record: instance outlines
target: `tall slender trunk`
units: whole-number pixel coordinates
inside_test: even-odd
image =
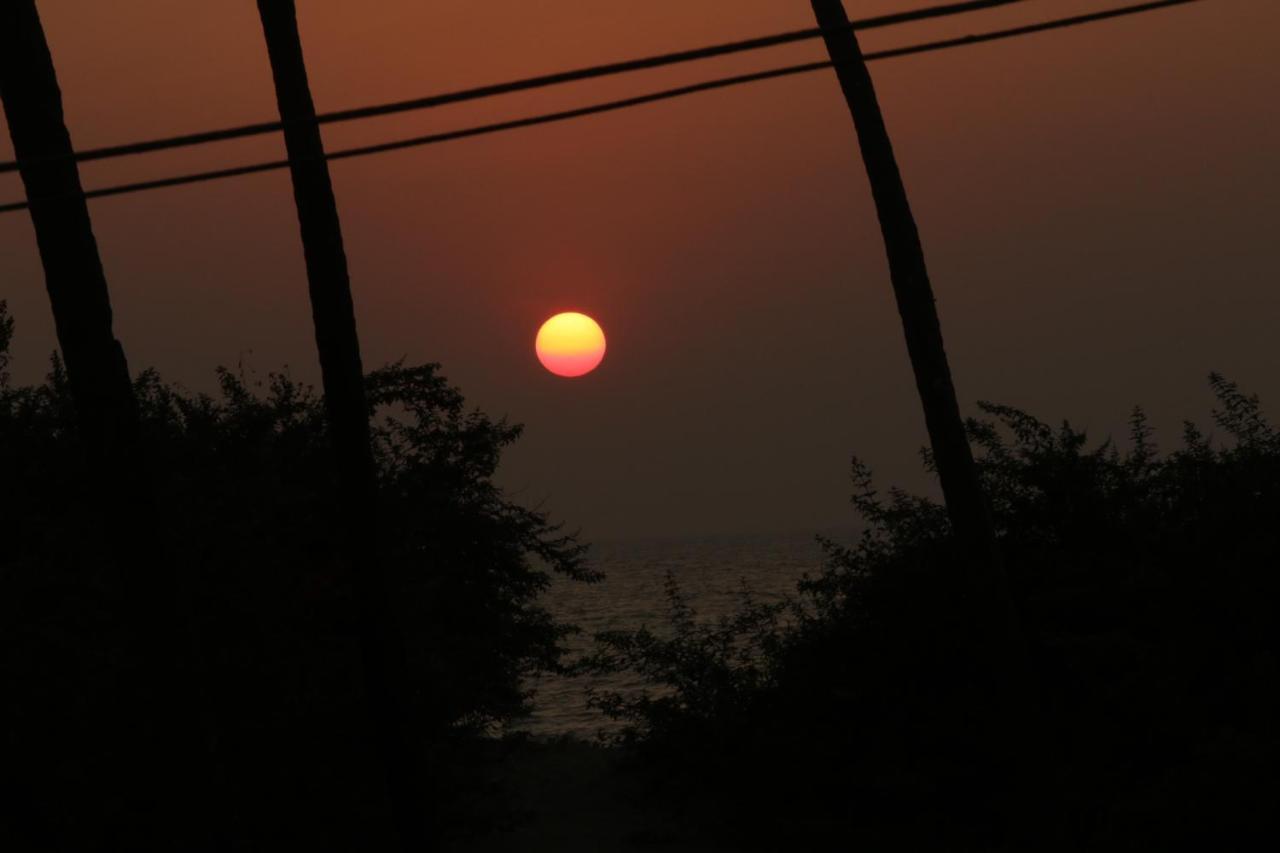
[[[172,562],[162,558],[155,531],[147,529],[155,505],[140,442],[139,413],[123,348],[114,336],[108,288],[65,121],[55,68],[34,0],[6,0],[0,4],[0,93],[26,194],[89,471],[89,511],[79,515],[84,535],[99,530],[117,568],[125,612],[143,666],[121,679],[121,693],[99,711],[133,734],[129,766],[112,767],[113,778],[101,782],[124,788],[136,801],[123,829],[132,849],[201,849],[222,833],[198,820],[215,793],[207,742],[201,745],[197,722],[212,734],[191,666],[192,642],[178,575]]]
[[[106,279],[97,246],[63,114],[60,88],[34,0],[8,0],[0,5],[0,93],[28,201],[53,312],[59,344],[65,363],[85,447],[96,475],[112,480],[130,467],[137,448],[138,416],[124,351],[112,332],[112,315]]]
[[[892,284],[948,514],[959,543],[969,557],[969,570],[987,577],[975,578],[1003,596],[1005,592],[989,511],[979,480],[957,401],[918,231],[868,69],[841,0],[810,0],[854,122],[887,253]]]
[[[347,525],[348,558],[358,592],[363,671],[370,712],[371,739],[382,754],[397,832],[405,849],[424,850],[427,844],[421,774],[410,729],[402,647],[392,619],[386,578],[377,554],[374,509],[376,486],[360,351],[340,222],[306,71],[293,0],[258,0],[289,160],[306,265],[316,342],[321,366],[327,417],[339,480],[339,505]]]

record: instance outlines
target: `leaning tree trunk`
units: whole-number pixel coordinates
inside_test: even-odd
[[[161,558],[152,523],[154,504],[141,446],[139,415],[123,348],[113,335],[109,293],[64,116],[56,72],[34,0],[6,0],[0,4],[0,94],[26,194],[89,472],[89,506],[76,512],[76,531],[89,543],[97,532],[117,567],[124,610],[142,667],[121,678],[108,706],[91,711],[139,734],[127,766],[112,766],[112,778],[99,781],[137,798],[123,828],[132,849],[199,849],[222,833],[201,824],[198,816],[214,795],[208,743],[201,744],[197,721],[209,726],[190,665],[192,646],[175,565]],[[58,509],[70,514],[78,499],[69,493]],[[87,755],[72,760],[89,763]]]
[[[983,580],[1005,594],[991,521],[962,420],[943,343],[940,324],[918,232],[873,85],[855,35],[851,27],[841,0],[810,0],[854,122],[887,253],[892,284],[948,514],[957,539],[970,559],[972,571],[987,575]]]
[[[966,574],[962,586],[969,631],[982,650],[978,663],[1005,688],[1018,688],[1028,674],[1028,651],[1001,558],[986,497],[981,486],[955,392],[919,234],[869,71],[841,0],[810,0],[855,126],[886,249],[891,280],[946,507],[960,553],[959,563]]]
[[[374,509],[376,482],[358,337],[340,221],[306,72],[293,0],[258,0],[289,160],[306,266],[316,341],[321,366],[326,412],[339,479],[339,503],[346,525],[348,559],[358,592],[363,671],[370,712],[370,735],[384,762],[397,831],[405,848],[420,851],[427,846],[421,778],[409,722],[402,645],[392,622],[387,583],[376,548]]]
[[[64,359],[83,440],[95,472],[110,479],[129,468],[137,446],[138,420],[136,405],[123,349],[114,337],[108,289],[65,122],[55,71],[34,0],[8,0],[0,5],[0,93],[28,201],[53,312],[59,344]]]

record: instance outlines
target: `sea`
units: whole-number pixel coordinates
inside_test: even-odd
[[[605,573],[605,580],[590,585],[558,578],[544,595],[543,604],[555,617],[578,626],[582,632],[568,641],[571,657],[591,649],[596,633],[609,630],[633,630],[646,626],[657,634],[668,634],[666,580],[670,574],[699,620],[714,621],[737,610],[745,587],[756,601],[775,601],[795,591],[796,583],[806,574],[818,574],[824,557],[815,533],[729,535],[602,542],[591,545],[591,566]],[[543,676],[527,685],[534,690],[533,714],[511,724],[509,729],[545,739],[569,735],[588,739],[617,731],[621,724],[588,707],[587,688],[633,693],[645,685],[628,675],[603,678]],[[838,542],[853,542],[853,532],[824,530],[821,534]]]

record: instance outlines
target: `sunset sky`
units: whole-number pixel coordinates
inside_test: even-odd
[[[333,164],[366,368],[392,360],[437,361],[474,404],[528,426],[500,475],[509,490],[595,538],[815,529],[850,524],[848,461],[854,452],[872,464],[883,483],[923,489],[917,451],[926,441],[871,201],[846,107],[832,73],[820,72],[549,126]],[[1097,438],[1121,434],[1131,406],[1145,405],[1168,447],[1185,417],[1203,418],[1211,403],[1204,375],[1217,369],[1280,410],[1280,116],[1279,1],[1213,0],[1181,8],[993,44],[876,63],[872,71],[920,227],[962,406],[985,398],[1084,423]],[[217,364],[318,378],[303,263],[287,172],[90,202],[121,338],[134,371],[150,366],[194,389],[211,389]],[[299,16],[313,92],[321,112],[608,61],[813,25],[806,0],[543,1],[299,0]],[[256,7],[251,1],[45,0],[41,6],[74,143],[81,148],[276,118],[275,101]],[[531,114],[825,55],[812,43],[324,129],[332,149]],[[37,380],[56,344],[32,229],[25,212],[0,215],[0,293],[17,319],[16,378]],[[284,156],[281,138],[272,136],[82,166],[86,187]],[[545,318],[575,309],[598,319],[608,337],[608,358],[589,376],[565,381],[540,367],[532,343]],[[1034,0],[1014,8],[864,34],[865,50],[1121,5],[1131,0]],[[853,18],[928,4],[925,0],[845,0]],[[17,175],[0,175],[0,203],[22,197]],[[0,158],[13,157],[6,128]]]

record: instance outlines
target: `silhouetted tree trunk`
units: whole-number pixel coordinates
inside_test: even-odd
[[[340,506],[348,525],[348,555],[359,596],[362,657],[367,698],[371,709],[371,740],[381,751],[398,832],[406,849],[425,850],[425,807],[414,741],[410,734],[402,647],[392,623],[386,579],[377,552],[373,512],[376,495],[376,476],[370,441],[369,416],[347,264],[338,213],[306,71],[293,0],[258,0],[289,160],[305,258],[315,335],[321,365],[326,411],[339,478]]]
[[[886,248],[891,279],[951,525],[962,547],[973,559],[973,570],[987,574],[983,581],[994,584],[996,593],[1006,595],[989,513],[965,431],[943,343],[939,319],[918,232],[868,69],[841,0],[811,0],[812,6],[849,107],[855,125]]]
[[[121,680],[123,689],[110,707],[86,710],[140,735],[140,742],[129,741],[130,765],[112,767],[113,778],[97,782],[130,791],[136,812],[123,817],[130,849],[201,849],[220,834],[196,818],[214,794],[207,745],[201,743],[198,724],[204,721],[190,664],[192,647],[174,563],[161,559],[154,530],[147,528],[154,503],[140,444],[139,413],[123,349],[114,336],[108,288],[65,122],[56,72],[34,0],[6,0],[0,4],[0,94],[23,181],[90,474],[92,505],[83,515],[83,534],[100,531],[119,571],[125,613],[144,666]],[[69,761],[85,770],[93,762],[89,756],[71,756]],[[71,512],[76,496],[68,495],[64,510]]]
[[[27,197],[55,322],[57,334],[89,459],[97,474],[111,480],[130,467],[138,436],[138,414],[124,353],[112,330],[112,315],[107,284],[98,251],[62,111],[61,93],[34,0],[8,0],[0,5],[0,93]]]

